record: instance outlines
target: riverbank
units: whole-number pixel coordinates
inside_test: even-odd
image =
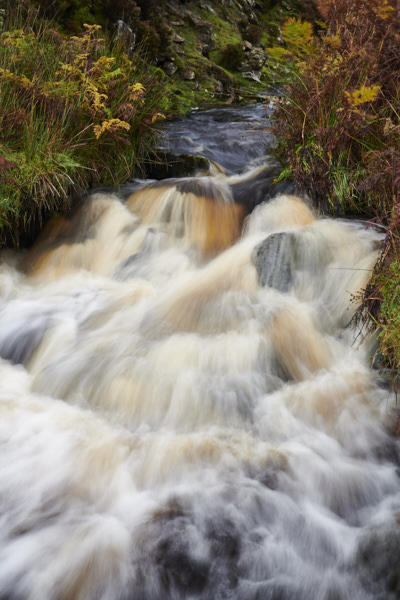
[[[313,204],[325,214],[343,216],[351,213],[381,224],[387,229],[387,236],[381,259],[375,267],[369,287],[365,292],[364,309],[368,319],[380,331],[378,353],[382,364],[394,373],[398,371],[399,363],[400,320],[399,283],[398,273],[400,210],[400,120],[400,61],[398,51],[400,36],[399,3],[386,0],[344,0],[340,3],[315,0],[321,17],[316,22],[311,14],[309,20],[289,19],[282,27],[281,43],[270,51],[270,65],[276,74],[276,81],[284,90],[284,100],[276,104],[275,132],[278,142],[277,152],[288,160],[282,176],[293,177],[300,188],[312,198]]]
[[[25,246],[36,236],[41,226],[54,212],[66,209],[73,197],[90,187],[121,184],[135,176],[145,176],[149,165],[159,160],[154,152],[160,121],[185,112],[194,107],[227,102],[252,101],[265,93],[266,81],[261,71],[266,58],[266,46],[278,33],[277,23],[290,11],[278,2],[271,9],[268,2],[256,4],[239,2],[234,5],[220,1],[210,8],[202,3],[157,2],[77,3],[71,0],[58,8],[44,1],[24,0],[20,3],[4,2],[0,14],[0,128],[0,246]]]

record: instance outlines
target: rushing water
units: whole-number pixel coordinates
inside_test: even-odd
[[[351,319],[358,305],[352,297],[364,286],[379,251],[379,234],[360,225],[317,218],[304,201],[285,194],[255,208],[247,217],[245,207],[232,201],[235,186],[250,184],[260,171],[240,175],[205,177],[148,184],[135,191],[124,203],[111,194],[90,195],[72,215],[52,222],[34,248],[21,257],[4,251],[0,267],[0,443],[0,598],[4,600],[353,600],[400,598],[400,491],[393,397],[379,385],[366,362],[372,345],[359,337]]]

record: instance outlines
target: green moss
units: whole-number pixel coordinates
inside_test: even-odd
[[[231,72],[237,71],[241,64],[244,58],[244,51],[241,43],[236,44],[229,44],[223,48],[217,55],[217,63],[221,66],[227,70]]]
[[[211,25],[213,34],[212,36],[218,50],[229,44],[236,44],[240,42],[242,38],[239,29],[237,25],[235,26],[225,19],[205,11],[200,10],[199,13],[201,17]]]

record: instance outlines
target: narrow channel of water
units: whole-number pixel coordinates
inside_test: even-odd
[[[400,597],[400,481],[398,473],[398,443],[392,434],[395,424],[395,399],[381,386],[367,364],[372,341],[361,339],[352,319],[358,303],[353,299],[365,284],[379,252],[380,234],[361,225],[317,218],[305,201],[285,194],[254,207],[254,194],[263,190],[261,173],[271,174],[268,166],[246,171],[236,164],[231,173],[150,183],[134,191],[125,202],[110,194],[92,194],[68,217],[53,221],[33,248],[23,256],[3,251],[0,266],[0,596],[1,600],[393,600]]]

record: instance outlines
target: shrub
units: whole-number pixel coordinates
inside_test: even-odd
[[[224,68],[229,71],[237,71],[241,64],[244,58],[244,51],[241,43],[236,44],[228,44],[221,50],[218,61],[218,64]]]
[[[259,46],[261,41],[261,38],[263,33],[263,29],[261,26],[254,24],[250,24],[247,28],[246,30],[245,37],[251,44],[255,46]]]
[[[284,85],[285,102],[278,104],[275,128],[279,142],[279,150],[287,155],[293,173],[300,184],[307,190],[322,209],[336,212],[363,211],[373,215],[377,212],[390,215],[394,203],[400,202],[398,169],[400,162],[400,95],[400,57],[398,50],[400,27],[394,3],[384,0],[319,0],[317,4],[325,22],[325,30],[317,36],[309,23],[294,19],[287,20],[281,32],[284,43],[283,47],[270,49],[269,70],[277,73],[276,82]]]

